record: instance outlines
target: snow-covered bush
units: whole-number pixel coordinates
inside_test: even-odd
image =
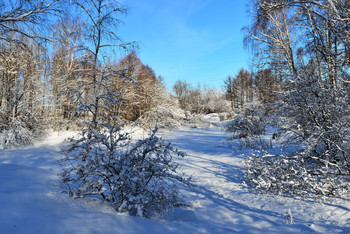
[[[279,140],[285,149],[290,148],[281,154],[275,154],[263,153],[255,157],[248,157],[246,164],[248,181],[254,188],[279,193],[289,193],[311,195],[343,195],[350,192],[350,108],[350,92],[349,87],[345,85],[341,87],[335,88],[328,83],[309,74],[305,75],[289,82],[287,91],[281,98],[282,102],[279,107],[282,123],[278,132]]]
[[[33,140],[33,136],[32,132],[28,129],[26,128],[25,123],[24,123],[16,118],[13,121],[9,122],[7,129],[0,133],[0,148],[6,149],[15,148],[20,146],[24,146],[31,145]]]
[[[181,110],[177,111],[170,108],[162,107],[164,106],[159,106],[145,113],[137,122],[138,123],[142,126],[148,129],[150,128],[154,128],[156,126],[159,128],[168,129],[172,129],[177,128],[181,126],[181,121],[184,117],[183,111]]]
[[[253,102],[245,105],[243,109],[237,112],[231,121],[227,122],[224,128],[227,134],[232,134],[232,138],[245,138],[254,136],[259,135],[265,133],[265,129],[267,124],[266,112],[264,107],[261,103],[257,102]]]
[[[290,142],[305,145],[301,150],[305,155],[334,163],[342,167],[341,174],[350,172],[350,153],[349,149],[350,139],[350,98],[349,87],[345,86],[344,87],[335,89],[329,84],[318,79],[317,77],[308,74],[290,82],[288,91],[282,98],[282,102],[279,108],[281,115],[285,118],[281,129],[281,133],[286,136]]]
[[[202,92],[202,99],[201,103],[203,111],[203,113],[209,114],[212,113],[220,113],[229,111],[231,107],[230,106],[230,102],[226,100],[224,98],[222,93],[216,89],[204,89]]]
[[[63,184],[64,190],[75,198],[80,198],[88,196],[97,196],[111,203],[118,212],[125,212],[131,215],[136,216],[150,217],[161,214],[166,211],[175,206],[180,206],[185,204],[180,195],[179,190],[180,186],[188,186],[191,181],[182,174],[178,172],[178,163],[175,161],[178,156],[183,157],[184,153],[179,151],[170,144],[155,135],[157,130],[153,131],[148,138],[131,143],[129,135],[120,133],[120,129],[109,128],[109,130],[90,132],[83,132],[81,138],[77,140],[71,139],[71,146],[64,151],[64,158],[60,161],[65,165],[64,170],[61,176]]]
[[[331,165],[327,166],[322,165],[317,161],[311,161],[303,155],[292,156],[276,155],[266,153],[257,157],[256,155],[247,157],[245,163],[246,171],[245,176],[249,185],[257,191],[271,192],[277,194],[294,194],[302,196],[315,196],[319,195],[334,196],[338,196],[347,195],[349,191],[349,187],[350,177],[343,175],[337,175],[337,169]]]
[[[271,149],[273,148],[272,139],[268,137],[266,138],[264,138],[259,135],[255,136],[246,138],[242,138],[238,140],[239,144],[239,149],[242,150],[247,148],[256,149],[263,149],[261,150],[267,149]]]
[[[23,110],[18,112],[16,116],[12,116],[7,113],[4,109],[0,109],[0,148],[7,149],[14,148],[22,146],[27,146],[33,144],[33,141],[39,137],[43,134],[43,129],[40,123],[40,119],[35,115],[27,111]]]
[[[147,129],[152,129],[156,127],[164,129],[172,129],[176,128],[181,127],[181,123],[185,116],[185,112],[179,107],[178,101],[168,95],[164,94],[163,96],[163,100],[159,101],[158,105],[153,108],[142,115],[136,122],[138,124]]]

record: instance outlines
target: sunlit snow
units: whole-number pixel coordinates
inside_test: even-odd
[[[234,233],[238,232],[247,233],[289,233],[312,232],[332,233],[341,232],[350,232],[350,202],[346,200],[328,198],[321,201],[302,201],[291,198],[263,195],[259,195],[249,191],[243,184],[243,168],[242,164],[244,155],[248,154],[249,150],[239,151],[229,147],[225,142],[226,137],[219,126],[205,128],[182,128],[177,130],[160,132],[162,136],[170,141],[182,150],[187,151],[187,156],[180,163],[184,171],[194,177],[196,184],[192,191],[183,191],[193,206],[186,208],[177,208],[162,217],[151,219],[139,218],[116,213],[113,208],[99,200],[72,200],[67,194],[61,193],[57,185],[59,169],[56,161],[60,156],[59,150],[64,139],[75,134],[74,132],[57,132],[49,134],[45,140],[37,143],[33,147],[10,150],[0,150],[0,233],[7,233]],[[286,213],[290,208],[295,224],[286,224]],[[143,134],[142,131],[136,131],[140,138]]]

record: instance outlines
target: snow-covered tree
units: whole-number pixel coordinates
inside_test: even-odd
[[[246,34],[246,44],[251,46],[259,68],[269,68],[284,78],[290,78],[297,75],[311,59],[317,64],[317,69],[320,75],[335,87],[339,86],[339,80],[349,68],[349,21],[350,5],[348,1],[338,0],[308,0],[304,1],[276,0],[253,0],[251,6],[252,24],[245,28]]]
[[[27,146],[33,144],[33,141],[43,135],[42,119],[29,111],[23,110],[18,111],[14,117],[13,115],[8,118],[8,112],[4,108],[0,108],[0,149],[5,149],[14,148],[22,146]]]
[[[39,113],[33,114],[34,108],[41,109],[42,102],[38,100],[43,96],[39,95],[44,93],[42,89],[38,88],[42,83],[42,79],[43,71],[42,67],[43,63],[43,52],[41,48],[33,43],[32,39],[21,38],[22,42],[27,44],[27,48],[20,47],[12,41],[17,37],[11,34],[9,41],[1,41],[0,64],[0,110],[1,114],[0,123],[0,135],[2,135],[2,148],[10,148],[22,145],[27,145],[32,143],[36,135],[33,131],[39,130],[39,123],[37,120]],[[32,122],[25,122],[27,121],[34,121]]]
[[[252,6],[252,24],[246,28],[246,40],[253,50],[257,59],[258,65],[269,69],[278,75],[278,80],[283,80],[284,92],[279,98],[281,103],[274,108],[278,110],[280,130],[276,133],[283,148],[282,152],[262,152],[247,159],[247,177],[249,182],[254,188],[281,193],[336,195],[344,194],[349,191],[349,154],[350,150],[349,129],[349,99],[349,20],[350,5],[348,1],[336,0],[314,0],[300,1],[278,0],[254,0]]]
[[[32,30],[37,26],[43,26],[42,23],[49,13],[50,14],[60,10],[58,8],[61,2],[62,1],[56,0],[34,0],[30,1],[24,0],[0,0],[0,30],[1,34],[0,39],[3,40],[15,42],[22,44],[20,41],[9,38],[4,35],[11,33],[19,34],[28,38],[37,39],[44,39],[44,36],[37,33]]]
[[[320,79],[312,74],[305,72],[303,76],[288,82],[288,90],[282,97],[279,107],[281,119],[280,129],[277,133],[284,148],[282,152],[277,153],[271,152],[262,152],[256,156],[248,157],[247,164],[247,179],[254,188],[281,193],[287,193],[329,195],[342,195],[349,192],[350,156],[350,109],[349,86],[335,89],[333,85]],[[342,81],[347,83],[348,79]]]
[[[76,18],[72,19],[69,15],[64,15],[52,28],[54,35],[55,41],[53,44],[53,49],[54,51],[51,60],[51,81],[53,96],[53,131],[56,131],[56,122],[60,119],[71,119],[75,107],[82,96],[88,96],[89,89],[88,84],[91,84],[91,77],[82,75],[82,73],[89,74],[90,68],[93,66],[83,66],[90,62],[91,55],[89,57],[85,50],[81,50],[82,44],[83,26],[84,24]]]

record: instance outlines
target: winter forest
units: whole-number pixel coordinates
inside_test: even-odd
[[[258,233],[266,231],[270,233],[350,233],[350,0],[250,0],[246,3],[250,22],[240,31],[245,35],[242,44],[250,55],[250,66],[222,78],[221,89],[195,85],[180,78],[169,91],[166,87],[166,78],[141,60],[142,46],[133,41],[124,41],[117,32],[133,1],[97,0],[0,0],[0,208],[0,230],[9,233]]]

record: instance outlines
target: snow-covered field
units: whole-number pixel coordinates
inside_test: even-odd
[[[224,142],[226,138],[220,127],[203,128],[184,128],[167,132],[163,131],[161,135],[186,152],[187,156],[180,162],[185,172],[194,176],[197,186],[191,191],[184,191],[193,207],[188,208],[177,208],[160,218],[154,219],[147,219],[118,214],[110,207],[98,200],[73,200],[58,190],[58,178],[59,168],[55,161],[60,157],[59,152],[63,139],[75,133],[71,132],[50,133],[45,140],[29,148],[10,150],[0,150],[0,233],[237,233],[294,233],[307,232],[336,233],[341,232],[350,233],[350,201],[343,199],[330,199],[303,201],[291,198],[260,195],[250,192],[242,185],[243,175],[243,158],[249,151],[236,151]],[[285,215],[287,209],[291,210],[295,221],[294,225],[286,224]]]

